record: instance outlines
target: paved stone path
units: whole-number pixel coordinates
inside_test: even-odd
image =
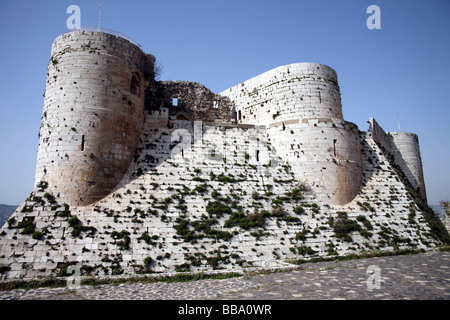
[[[66,288],[43,288],[27,290],[0,291],[0,299],[28,299],[65,300],[69,299],[84,300],[107,300],[111,299],[122,300],[175,300],[240,299],[251,300],[312,299],[316,300],[325,299],[405,299],[450,300],[450,252],[429,252],[431,253],[404,256],[382,257],[349,261],[312,263],[304,264],[296,271],[265,274],[220,280],[206,280],[178,283],[140,283],[113,285],[85,286],[77,290]],[[375,281],[378,269],[379,282]]]

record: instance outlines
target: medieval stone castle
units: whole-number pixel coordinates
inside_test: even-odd
[[[387,133],[371,117],[368,132],[360,131],[356,125],[343,119],[339,87],[336,72],[328,66],[314,63],[296,63],[276,68],[217,94],[198,83],[182,81],[155,81],[155,57],[145,53],[134,43],[109,33],[77,30],[61,35],[52,44],[40,131],[34,190],[0,231],[0,267],[2,280],[66,276],[68,266],[78,266],[82,276],[127,276],[139,274],[208,271],[214,270],[237,271],[252,268],[288,267],[300,259],[356,254],[373,250],[428,249],[436,247],[441,241],[433,234],[421,204],[427,204],[418,139],[415,134],[403,132]]]

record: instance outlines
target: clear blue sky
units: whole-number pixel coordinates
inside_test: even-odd
[[[101,26],[122,32],[140,44],[145,52],[151,53],[165,66],[160,80],[188,80],[202,83],[214,92],[218,92],[278,66],[298,62],[315,62],[328,65],[337,71],[341,89],[344,118],[355,123],[364,131],[368,128],[367,120],[372,116],[388,131],[398,131],[397,114],[400,120],[401,130],[419,134],[429,204],[436,204],[441,200],[450,200],[450,1],[446,0],[339,0],[214,0],[204,1],[194,0],[172,1],[102,0]],[[68,6],[73,4],[81,7],[81,23],[83,27],[97,26],[98,0],[0,0],[0,37],[1,41],[0,62],[0,204],[19,204],[28,196],[33,187],[39,130],[51,44],[56,37],[68,31],[66,24]],[[381,8],[381,30],[370,30],[366,27],[367,7],[373,3]]]

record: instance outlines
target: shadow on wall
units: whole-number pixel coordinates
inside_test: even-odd
[[[133,159],[122,179],[108,194],[113,193],[125,185],[144,174],[152,170],[170,158],[188,150],[187,145],[194,145],[202,138],[201,125],[199,130],[194,124],[195,121],[204,122],[230,122],[231,116],[231,103],[229,99],[213,93],[207,88],[199,83],[186,81],[164,81],[162,82],[154,82],[152,86],[146,87],[144,106],[141,116],[143,120],[143,127]]]
[[[214,163],[221,167],[226,163],[232,164],[237,163],[249,163],[250,158],[260,164],[258,156],[259,149],[264,152],[261,146],[265,131],[257,128],[253,125],[222,123],[169,119],[169,111],[163,107],[160,111],[146,112],[145,116],[144,133],[141,138],[132,163],[126,175],[111,193],[113,193],[136,180],[149,173],[156,175],[162,174],[157,168],[165,163],[173,168],[173,171],[179,171],[178,166],[184,167],[180,160],[186,163],[198,164],[206,162],[215,167]],[[238,141],[246,147],[235,150],[229,149],[232,145],[227,137],[231,137],[226,130],[243,129],[241,136],[245,136],[248,142]],[[258,164],[257,168],[260,175],[262,169]]]

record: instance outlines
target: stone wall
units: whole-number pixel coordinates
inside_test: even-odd
[[[57,193],[67,202],[73,204],[89,204],[106,196],[122,178],[133,158],[138,140],[141,135],[143,122],[144,90],[152,82],[154,57],[145,54],[135,45],[121,38],[100,32],[73,31],[58,37],[53,44],[49,63],[43,113],[39,135],[39,146],[35,182],[46,180],[49,184],[49,188]]]
[[[369,125],[369,130],[368,130],[371,134],[373,140],[380,145],[380,146],[390,157],[391,151],[391,140],[389,136],[376,121],[372,116],[368,121]]]
[[[290,262],[296,260],[352,254],[376,248],[381,250],[434,248],[439,242],[433,238],[421,212],[375,142],[368,136],[361,134],[364,184],[354,200],[343,206],[323,202],[308,190],[308,185],[299,185],[289,164],[266,137],[266,129],[254,126],[214,126],[188,121],[170,120],[166,109],[146,114],[142,137],[128,172],[114,191],[92,205],[80,206],[66,205],[43,184],[36,188],[0,231],[0,265],[2,269],[1,280],[27,279],[51,276],[68,276],[67,268],[72,265],[79,268],[82,276],[120,277],[144,274],[172,274],[176,272],[227,272],[243,272],[252,268],[282,268],[292,266]],[[340,228],[341,224],[352,225],[352,229]]]

